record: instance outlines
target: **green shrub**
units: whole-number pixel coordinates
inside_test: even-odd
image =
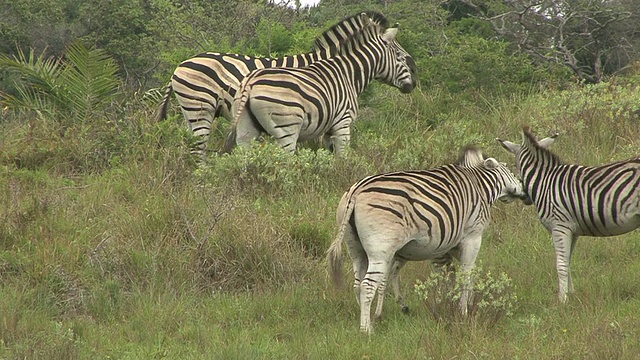
[[[294,245],[299,246],[305,256],[315,259],[320,259],[324,257],[327,248],[331,241],[331,234],[317,223],[304,222],[304,223],[293,224],[289,230],[289,235]]]
[[[196,171],[196,175],[205,183],[217,187],[237,187],[244,193],[277,194],[284,194],[296,191],[306,191],[305,188],[319,190],[326,189],[325,180],[332,176],[335,159],[333,155],[323,149],[315,151],[308,149],[299,149],[296,155],[292,156],[275,143],[269,141],[261,142],[253,142],[249,148],[236,147],[232,153],[213,158]]]
[[[461,271],[454,272],[450,270],[432,271],[425,281],[417,280],[413,290],[424,302],[432,318],[437,321],[446,323],[469,322],[486,327],[493,327],[501,318],[511,316],[517,300],[513,283],[510,277],[505,272],[495,276],[489,271],[483,272],[480,267],[476,267],[469,274]],[[468,275],[474,279],[472,288],[473,296],[469,304],[467,317],[463,317],[460,312],[459,304],[464,285],[463,281]]]

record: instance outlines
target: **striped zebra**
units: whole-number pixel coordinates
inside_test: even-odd
[[[558,296],[561,302],[566,302],[568,293],[573,293],[574,289],[570,269],[570,263],[577,240],[580,235],[603,237],[623,234],[640,227],[640,157],[596,167],[568,164],[561,161],[559,157],[548,150],[557,135],[537,141],[529,127],[525,126],[523,130],[523,141],[521,145],[498,139],[504,148],[515,155],[517,168],[523,182],[524,190],[536,206],[540,221],[552,236],[555,248],[559,288]]]
[[[206,52],[184,61],[176,68],[168,85],[165,95],[156,115],[158,121],[166,119],[171,94],[174,92],[189,127],[196,139],[195,149],[191,152],[201,156],[205,153],[215,118],[221,116],[231,121],[233,117],[231,111],[232,102],[237,92],[242,79],[253,70],[271,67],[299,67],[306,66],[316,61],[336,55],[340,44],[353,33],[360,31],[367,23],[363,23],[360,14],[356,14],[339,22],[321,34],[315,41],[313,52],[277,58],[266,58],[235,54]],[[371,20],[381,26],[388,26],[388,21],[382,14],[374,12],[367,12]]]
[[[346,244],[353,263],[355,296],[361,311],[360,330],[367,333],[372,331],[370,309],[377,291],[378,299],[374,317],[381,316],[387,278],[397,301],[406,309],[399,292],[398,273],[407,261],[432,260],[438,268],[451,264],[453,257],[459,260],[466,275],[474,268],[477,255],[480,249],[482,236],[490,221],[490,208],[496,200],[508,202],[516,198],[525,199],[521,183],[507,167],[493,158],[484,158],[479,148],[467,147],[458,163],[421,171],[399,172],[370,176],[353,185],[342,197],[336,213],[339,230],[337,235],[327,252],[328,265],[335,284],[340,286],[342,275],[342,243]],[[460,311],[465,315],[471,295],[472,278],[465,279],[465,284],[460,303]]]
[[[337,56],[315,62],[305,68],[267,68],[254,71],[242,81],[240,93],[236,97],[231,111],[236,114],[224,151],[228,152],[236,144],[247,146],[264,132],[274,136],[279,145],[291,153],[295,152],[297,142],[323,137],[326,145],[332,144],[337,155],[348,145],[350,138],[350,125],[357,115],[358,105],[358,96],[372,80],[376,79],[398,88],[404,93],[410,93],[416,85],[417,71],[414,60],[395,40],[398,30],[397,24],[390,28],[370,20],[368,13],[361,13],[361,22],[370,24],[360,31],[352,34],[342,42]]]

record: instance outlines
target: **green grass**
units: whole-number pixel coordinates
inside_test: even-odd
[[[517,203],[496,205],[479,257],[482,268],[511,277],[518,300],[512,314],[489,327],[473,321],[435,321],[413,288],[417,279],[425,280],[433,268],[427,263],[410,263],[401,273],[402,288],[411,311],[405,315],[389,297],[381,319],[376,320],[372,337],[359,334],[359,311],[351,288],[333,289],[326,274],[323,256],[336,231],[335,208],[343,192],[355,181],[377,172],[431,167],[455,160],[462,145],[476,142],[501,161],[514,163],[494,140],[495,136],[519,142],[521,124],[531,124],[540,136],[561,132],[553,148],[566,161],[595,164],[634,156],[640,144],[640,129],[635,111],[623,111],[638,97],[632,85],[548,92],[459,104],[444,94],[412,94],[409,98],[380,88],[369,101],[377,107],[364,107],[354,130],[352,151],[339,160],[309,144],[294,158],[284,156],[270,143],[256,146],[253,151],[212,158],[199,170],[188,155],[189,140],[177,122],[153,123],[146,108],[120,119],[116,128],[98,121],[75,125],[62,134],[51,121],[35,127],[40,121],[22,115],[3,122],[0,138],[0,359],[221,359],[272,358],[311,359],[460,359],[497,358],[522,359],[633,359],[640,350],[640,276],[640,236],[637,232],[609,239],[580,238],[572,265],[576,292],[565,306],[558,303],[554,251],[550,237],[540,224],[533,208]],[[597,94],[581,106],[565,106],[593,92]],[[352,273],[345,267],[345,280]]]

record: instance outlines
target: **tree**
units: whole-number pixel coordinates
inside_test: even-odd
[[[491,24],[495,32],[508,40],[539,63],[550,62],[561,64],[568,67],[576,75],[579,80],[594,83],[600,82],[604,76],[617,73],[639,58],[640,22],[638,5],[635,1],[621,0],[494,0],[454,0],[462,3],[473,10],[467,14],[484,20]]]

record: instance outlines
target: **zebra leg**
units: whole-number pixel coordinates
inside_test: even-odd
[[[369,334],[372,332],[371,317],[371,306],[377,291],[381,285],[384,289],[384,284],[386,280],[386,273],[390,266],[391,258],[384,256],[373,257],[369,253],[369,265],[365,276],[361,283],[360,301],[361,313],[360,330],[365,333]]]
[[[575,247],[577,242],[578,236],[574,235],[572,237],[570,250],[569,257],[569,263],[570,265],[573,256]],[[572,278],[572,276],[569,267],[567,272],[568,278],[568,293],[574,293],[574,288]]]
[[[353,117],[351,114],[347,114],[334,125],[331,130],[330,133],[333,145],[333,149],[335,156],[339,155],[349,146],[350,138],[350,126],[352,122]]]
[[[325,133],[323,136],[323,142],[325,149],[329,150],[330,152],[334,152],[334,147],[332,137],[329,133]]]
[[[376,309],[374,315],[374,319],[380,317],[383,309],[383,305],[386,293],[387,283],[390,284],[396,300],[401,306],[403,312],[408,312],[408,308],[402,301],[400,294],[398,280],[398,274],[401,268],[405,265],[406,261],[396,258],[395,257],[391,263],[391,267],[387,272],[389,275],[389,281],[382,282],[378,289],[378,297]]]
[[[243,111],[239,116],[236,123],[236,145],[244,147],[249,148],[252,140],[258,139],[261,133],[261,129],[256,127],[256,123],[252,119],[252,114],[248,111]]]
[[[204,157],[210,136],[212,125],[214,120],[213,115],[216,109],[203,108],[196,112],[183,110],[184,115],[187,120],[189,127],[195,138],[194,148],[191,150],[191,154],[196,155],[202,158]]]
[[[455,285],[456,268],[453,262],[453,258],[460,259],[459,252],[450,251],[450,252],[439,258],[432,261],[435,267],[435,270],[440,274],[448,277],[448,281],[450,282],[451,286]],[[453,253],[456,256],[452,256]],[[456,251],[458,250],[456,247]]]
[[[567,295],[569,287],[569,279],[570,267],[571,251],[573,235],[568,229],[555,227],[551,233],[553,239],[556,255],[556,264],[559,288],[558,293],[559,301],[564,304],[567,300]]]
[[[382,281],[381,283],[380,281],[377,291],[377,303],[375,311],[372,319],[376,319],[380,317],[382,312],[384,301],[386,294],[387,281]],[[388,268],[386,273],[389,274],[390,268]]]
[[[358,238],[356,233],[349,224],[344,235],[343,240],[346,245],[353,263],[354,279],[353,287],[357,303],[360,305],[361,283],[362,280],[365,276],[368,266],[368,257]]]
[[[399,281],[399,273],[402,267],[406,264],[406,260],[396,258],[392,266],[389,283],[390,283],[393,292],[395,297],[396,302],[399,304],[403,313],[409,313],[409,308],[404,302],[404,300],[400,292]]]
[[[475,267],[475,262],[481,246],[482,238],[482,233],[481,232],[468,235],[461,245],[460,259],[461,263],[462,276],[464,276],[463,283],[463,288],[460,301],[460,310],[463,316],[466,316],[468,312],[468,307],[473,295],[472,291],[473,285],[473,278],[471,272]]]
[[[298,137],[299,137],[303,121],[303,113],[295,113],[285,114],[271,113],[269,119],[269,124],[261,120],[261,124],[268,133],[274,137],[279,145],[285,150],[294,155],[296,149]]]

